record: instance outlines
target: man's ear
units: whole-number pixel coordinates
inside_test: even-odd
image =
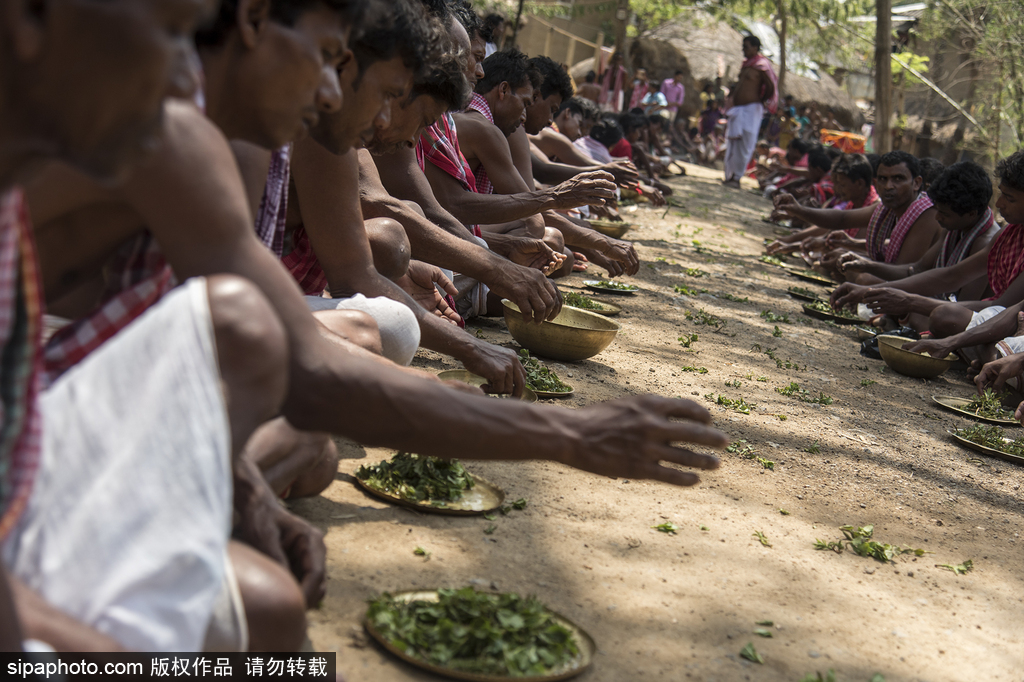
[[[915,192],[920,192],[923,185],[923,177],[919,176],[914,179],[913,183]]]
[[[498,89],[498,99],[503,100],[510,95],[512,91],[511,87],[508,82],[503,81],[499,84]]]
[[[47,0],[9,0],[3,3],[4,23],[7,36],[0,36],[0,40],[9,41],[16,59],[22,62],[33,62],[40,58],[45,40],[45,26],[47,17],[52,10],[52,3]]]
[[[236,24],[243,43],[247,48],[252,49],[256,46],[262,33],[266,28],[269,21],[271,0],[239,0],[236,16]]]

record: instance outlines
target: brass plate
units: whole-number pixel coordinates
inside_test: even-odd
[[[563,306],[565,307],[596,313],[606,317],[616,316],[622,312],[622,308],[618,306],[602,301],[595,299],[590,299],[595,303],[596,303],[603,307],[600,310],[580,308],[575,306],[565,305]]]
[[[542,399],[555,398],[565,398],[574,395],[574,388],[570,388],[570,390],[561,392],[551,391],[544,391],[536,390],[535,392],[538,397]]]
[[[980,445],[960,436],[953,432],[950,432],[951,437],[965,447],[976,452],[997,458],[1017,464],[1024,464],[1024,457],[1009,454],[995,449]],[[1003,439],[1007,442],[1012,442],[1012,439]]]
[[[1015,419],[1004,419],[983,417],[963,408],[971,401],[969,399],[952,396],[932,396],[933,402],[950,410],[979,421],[996,424],[1014,426],[1020,426],[1020,423]]]
[[[857,326],[853,329],[855,329],[858,339],[862,341],[867,340],[873,338],[878,335],[879,331],[865,327]]]
[[[789,274],[801,280],[823,285],[832,285],[836,283],[832,280],[816,273],[810,274],[807,272],[800,270],[789,270]]]
[[[618,295],[635,295],[640,289],[634,285],[630,285],[635,287],[630,290],[621,290],[608,288],[598,285],[599,280],[586,280],[582,283],[589,289],[596,291]]]
[[[427,501],[420,502],[404,499],[395,494],[378,490],[367,485],[364,481],[353,475],[356,484],[370,494],[390,503],[424,512],[445,515],[463,516],[480,515],[496,510],[501,507],[505,497],[505,492],[494,484],[474,474],[470,474],[475,484],[471,490],[464,491],[462,500],[445,503],[446,506],[436,506]]]
[[[788,288],[787,291],[788,295],[796,299],[810,302],[814,302],[824,300],[816,295],[810,296],[809,295],[794,291]]]
[[[458,381],[479,387],[488,382],[484,378],[474,374],[466,370],[446,370],[437,374],[438,378],[442,380],[454,380]],[[536,403],[538,399],[538,394],[528,387],[524,387],[524,391],[520,400],[529,403]],[[511,394],[488,394],[489,396],[502,399],[507,399],[511,398]]]
[[[631,228],[634,225],[631,223],[615,221],[591,220],[589,222],[592,228],[600,233],[613,238],[618,239],[622,238]]]
[[[830,313],[828,313],[811,308],[804,304],[802,307],[805,314],[811,317],[823,320],[831,320],[839,324],[854,325],[858,325],[864,321],[859,318],[849,318]]]
[[[593,639],[588,633],[571,621],[558,613],[550,611],[556,621],[571,631],[575,638],[579,649],[579,656],[568,669],[546,675],[518,677],[490,675],[453,670],[432,664],[408,654],[391,644],[364,616],[363,623],[369,635],[390,652],[413,666],[453,679],[466,680],[473,682],[496,682],[508,680],[519,682],[553,682],[569,679],[589,669],[592,665],[597,648]],[[394,598],[409,601],[421,600],[428,601],[438,601],[437,592],[430,590],[419,590],[391,594]]]

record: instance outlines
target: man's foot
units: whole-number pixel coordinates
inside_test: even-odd
[[[730,188],[739,189],[741,188],[739,179],[732,179],[723,181],[722,185]]]

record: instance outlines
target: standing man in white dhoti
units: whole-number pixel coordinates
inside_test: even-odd
[[[737,83],[733,91],[733,106],[728,110],[727,146],[724,164],[725,174],[724,185],[739,189],[741,179],[754,152],[765,107],[771,113],[775,113],[778,105],[777,77],[768,59],[760,54],[761,44],[757,36],[749,35],[743,39],[742,48],[745,60],[742,64]]]

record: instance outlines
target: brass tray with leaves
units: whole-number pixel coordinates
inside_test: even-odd
[[[437,375],[439,379],[447,381],[452,380],[458,381],[479,387],[486,383],[487,380],[466,370],[446,370],[441,372]],[[523,393],[520,400],[529,403],[536,403],[540,395],[528,387],[524,387]],[[511,398],[511,394],[487,394],[494,398],[507,399]]]
[[[1024,464],[1024,457],[1007,453],[997,449],[978,444],[953,432],[948,432],[953,439],[965,447],[978,453],[997,458],[1017,464]],[[1012,439],[1004,438],[1003,440],[1008,443],[1013,442]]]
[[[447,678],[475,682],[502,682],[508,680],[519,682],[555,682],[572,678],[591,668],[597,649],[595,642],[587,632],[564,616],[548,609],[553,621],[571,631],[579,651],[575,659],[566,666],[543,675],[516,676],[487,674],[467,671],[436,665],[421,657],[408,653],[391,641],[371,623],[369,610],[363,620],[363,625],[370,636],[389,652],[411,665]],[[390,594],[393,599],[401,601],[439,601],[438,590],[416,590]]]
[[[795,270],[791,269],[787,271],[793,276],[804,281],[810,282],[823,285],[832,285],[836,283],[831,279],[812,271],[806,270]]]
[[[1009,426],[1020,426],[1020,423],[1014,418],[998,418],[982,416],[965,408],[971,401],[971,399],[952,396],[932,396],[932,397],[933,402],[945,408],[976,420],[984,422]]]
[[[830,320],[838,324],[853,325],[860,325],[864,321],[857,317],[849,317],[816,309],[805,303],[802,307],[805,314],[811,317],[822,320]]]
[[[635,295],[640,288],[633,285],[625,285],[630,288],[624,289],[609,287],[601,284],[601,280],[586,280],[582,283],[589,289],[596,291],[618,295]]]
[[[424,512],[446,515],[463,516],[481,515],[499,509],[505,500],[506,494],[501,488],[477,475],[466,472],[473,482],[473,487],[463,491],[460,499],[450,501],[408,499],[395,492],[378,488],[361,479],[358,475],[354,475],[353,479],[357,485],[371,495],[390,503]]]

